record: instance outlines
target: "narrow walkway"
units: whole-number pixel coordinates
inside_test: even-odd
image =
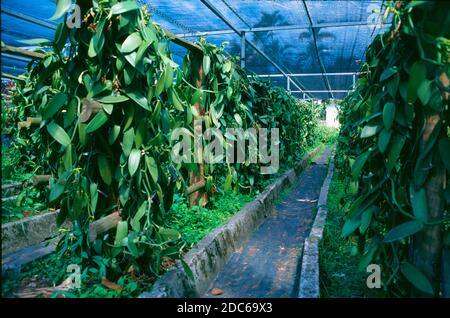
[[[314,161],[304,172],[281,202],[277,204],[272,212],[250,238],[242,248],[232,254],[229,260],[210,288],[220,288],[224,292],[218,296],[213,296],[210,291],[203,297],[267,298],[290,297],[298,297],[298,281],[301,263],[301,253],[305,239],[308,235],[315,216],[317,202],[322,184],[327,174],[327,161],[331,150],[327,148],[320,157]]]

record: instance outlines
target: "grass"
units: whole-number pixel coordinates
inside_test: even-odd
[[[348,239],[344,239],[341,235],[343,226],[345,222],[345,209],[352,200],[352,195],[345,193],[349,183],[348,179],[342,179],[335,173],[332,179],[329,190],[327,206],[328,210],[327,221],[324,230],[323,238],[320,244],[320,281],[321,297],[328,298],[359,298],[378,297],[382,296],[381,292],[373,289],[366,288],[366,280],[369,274],[358,270],[358,266],[361,256],[357,252],[356,246]]]
[[[184,197],[175,197],[175,201],[171,210],[168,215],[169,219],[169,226],[179,231],[188,248],[194,245],[211,231],[225,223],[242,207],[247,203],[253,200],[254,196],[247,194],[231,194],[226,194],[219,197],[212,197],[209,208],[204,208],[196,206],[189,207]]]

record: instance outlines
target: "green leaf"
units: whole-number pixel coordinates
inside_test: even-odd
[[[112,6],[110,11],[112,15],[115,15],[120,14],[139,9],[139,7],[136,1],[123,1]]]
[[[108,96],[98,99],[97,101],[101,103],[110,104],[119,103],[124,102],[129,100],[129,98],[127,96],[123,95],[117,95],[113,96]]]
[[[360,231],[362,234],[366,232],[370,225],[372,218],[373,214],[377,209],[377,207],[373,205],[362,213],[361,218],[361,222]]]
[[[148,47],[150,46],[153,41],[148,41],[146,40],[142,42],[137,52],[135,60],[135,64],[138,65],[140,64],[144,57],[144,55],[147,51]]]
[[[355,231],[361,224],[361,214],[359,213],[349,219],[347,219],[343,227],[342,232],[342,236],[343,238],[347,237]]]
[[[396,97],[400,80],[400,77],[398,73],[393,77],[391,79],[386,86],[387,86],[388,93],[394,98]]]
[[[126,92],[126,95],[132,99],[134,101],[140,106],[145,109],[149,111],[151,111],[151,109],[149,105],[148,106],[148,102],[147,98],[137,91],[129,91],[131,92]]]
[[[126,54],[127,53],[133,52],[135,50],[141,45],[142,41],[142,39],[139,33],[137,32],[131,34],[126,38],[121,47],[121,52]]]
[[[112,174],[109,162],[106,157],[107,156],[101,155],[100,154],[97,158],[97,162],[99,169],[100,174],[104,182],[108,185],[110,185],[112,181]]]
[[[433,295],[434,293],[433,287],[427,277],[418,269],[413,265],[407,262],[405,262],[401,264],[400,269],[401,272],[408,281],[414,286],[418,289],[428,294]]]
[[[420,85],[426,78],[426,66],[421,62],[415,62],[411,69],[410,76],[408,83],[407,98],[408,103],[413,103],[416,101],[418,94],[418,89]]]
[[[42,119],[46,120],[50,118],[58,112],[61,108],[66,103],[68,99],[66,94],[62,92],[58,93],[54,96],[53,97],[44,109]]]
[[[140,221],[145,214],[146,214],[148,206],[148,201],[144,201],[138,209],[138,210],[135,215],[132,219],[131,224],[133,230],[137,232],[140,232]]]
[[[357,179],[356,178],[360,175],[362,169],[370,154],[370,151],[366,151],[356,158],[351,168],[353,178]]]
[[[241,126],[242,128],[243,122],[241,116],[237,113],[236,114],[235,112],[234,117],[240,128]]]
[[[404,145],[405,141],[406,141],[406,137],[398,135],[394,135],[390,144],[390,146],[387,163],[387,169],[388,173],[391,171],[396,164]]]
[[[181,236],[181,235],[178,231],[174,229],[160,228],[158,232],[161,237],[163,241],[167,241],[178,240]]]
[[[121,245],[123,240],[128,236],[128,225],[127,221],[119,221],[117,225],[115,240],[114,244],[115,246],[119,246]]]
[[[134,241],[136,239],[137,235],[137,233],[135,232],[130,232],[128,236],[127,241],[128,248],[133,257],[137,258],[138,256],[139,258],[139,251]],[[128,285],[127,288],[128,289],[129,289]],[[135,282],[134,284],[136,284]]]
[[[166,90],[170,87],[172,86],[173,82],[174,73],[172,67],[168,66],[165,71],[164,76],[164,89]]]
[[[131,128],[125,132],[123,137],[122,148],[123,152],[126,157],[128,157],[130,153],[133,146],[134,138],[135,140],[135,135],[134,128]]]
[[[111,130],[108,137],[108,141],[111,146],[117,139],[120,133],[121,129],[122,128],[118,125],[114,125],[111,129]]]
[[[46,126],[47,130],[50,135],[58,142],[65,147],[67,147],[71,142],[71,140],[67,133],[60,126],[53,122],[52,122]]]
[[[412,235],[418,232],[423,229],[424,226],[422,222],[417,220],[413,220],[401,224],[390,230],[385,236],[383,242],[388,243],[396,241]]]
[[[395,74],[397,73],[397,67],[394,66],[394,67],[387,68],[385,71],[384,70],[380,77],[380,81],[383,81],[389,78]]]
[[[426,192],[424,188],[422,188],[418,191],[416,191],[415,192],[413,183],[410,183],[410,197],[414,215],[417,219],[423,222],[427,222],[428,216],[428,208],[427,201]]]
[[[378,129],[378,126],[373,126],[368,125],[364,126],[361,132],[361,138],[368,138],[373,136],[377,133]]]
[[[383,120],[385,128],[388,130],[391,128],[395,117],[395,104],[391,102],[389,102],[385,104],[383,110]]]
[[[386,150],[389,143],[391,137],[392,131],[390,130],[383,129],[380,133],[378,137],[378,147],[381,153],[384,153]]]
[[[106,114],[107,113],[109,115],[111,115],[113,111],[113,105],[111,104],[101,104],[102,107]]]
[[[89,122],[86,128],[86,134],[92,133],[93,132],[97,130],[102,126],[108,121],[108,117],[106,113],[102,111],[98,113],[97,113],[95,117]]]
[[[210,70],[211,60],[209,56],[205,54],[203,57],[203,69],[205,76],[207,76]]]
[[[224,186],[224,192],[229,192],[231,191],[232,181],[233,179],[232,174],[228,174],[230,175],[227,175]]]
[[[56,20],[62,17],[70,8],[72,4],[72,1],[70,0],[57,0],[57,4],[55,13],[54,14],[50,19],[51,20]]]
[[[423,105],[427,105],[430,99],[431,95],[431,85],[430,87],[431,81],[425,80],[424,79],[418,88],[418,92],[417,93],[420,100]]]
[[[145,156],[145,160],[146,162],[147,168],[150,172],[151,175],[154,182],[157,183],[158,179],[158,167],[154,158],[150,156]]]
[[[185,272],[189,279],[194,280],[194,276],[192,271],[183,258],[180,258],[180,261],[182,265]]]
[[[175,89],[173,87],[170,91],[171,100],[173,105],[176,109],[180,111],[184,111],[184,109],[183,104],[178,95]]]
[[[128,160],[128,166],[131,177],[132,176],[135,174],[139,166],[141,154],[141,151],[137,149],[132,149],[134,150],[131,150]]]
[[[98,198],[98,194],[97,190],[98,186],[96,183],[91,183],[90,186],[90,206],[92,211],[95,212],[97,205]]]
[[[157,82],[155,92],[155,96],[159,96],[162,92],[164,90],[165,80],[165,71],[161,73],[160,77]]]
[[[50,203],[53,202],[61,196],[64,192],[65,186],[59,183],[60,182],[56,182],[52,184],[49,196],[49,201]]]

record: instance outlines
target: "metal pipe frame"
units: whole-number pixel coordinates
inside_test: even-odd
[[[311,17],[306,3],[305,0],[301,0],[308,19],[310,27],[310,31],[312,35],[314,42],[314,50],[316,54],[319,63],[323,79],[327,88],[330,92],[331,98],[334,98],[333,93],[332,91],[331,93],[331,86],[329,82],[327,75],[323,75],[326,71],[322,60],[320,56],[320,53],[317,44],[317,38],[316,31],[313,27],[312,29],[313,23],[312,19]]]
[[[1,12],[13,17],[20,19],[24,21],[32,23],[41,26],[45,27],[52,30],[56,30],[56,25],[47,22],[21,13],[7,8],[1,7]]]
[[[331,73],[325,72],[327,73],[295,73],[287,74],[291,77],[299,77],[320,76],[324,76],[322,75],[331,76],[355,76],[361,74],[365,74],[368,72],[343,72]],[[248,75],[248,77],[256,76],[259,77],[284,77],[284,75],[282,74],[256,74],[252,75]]]
[[[239,30],[219,11],[214,6],[209,0],[200,0],[206,7],[226,24],[232,30],[241,37],[243,32]],[[245,38],[245,42],[268,61],[271,64],[287,78],[289,79],[289,75],[276,63],[265,53],[261,50],[252,42],[249,39]],[[295,81],[291,79],[294,86],[301,91],[303,90]]]
[[[239,32],[253,33],[262,32],[272,32],[294,30],[301,30],[310,28],[312,26],[306,25],[287,25],[283,26],[274,26],[264,27],[248,28],[239,30]],[[312,28],[319,28],[340,27],[363,26],[374,26],[378,24],[372,23],[368,23],[364,21],[360,21],[358,22],[349,22],[327,23],[318,23],[313,25]],[[236,32],[232,30],[216,30],[212,31],[202,31],[190,33],[181,33],[176,36],[183,37],[194,37],[212,35],[220,35],[233,34]]]
[[[304,91],[291,91],[291,93],[307,93],[305,92],[314,93],[326,93],[330,92],[329,90],[306,90]],[[331,92],[340,93],[347,93],[353,91],[351,90],[330,90],[332,91]]]

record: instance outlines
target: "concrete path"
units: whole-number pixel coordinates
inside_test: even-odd
[[[277,204],[272,212],[250,238],[242,248],[232,254],[224,269],[217,277],[205,297],[214,297],[259,298],[298,297],[298,287],[301,262],[301,253],[305,239],[308,235],[316,213],[317,202],[322,184],[327,173],[327,162],[331,150],[327,148],[320,157],[313,162],[298,179],[295,185],[291,188],[289,193]],[[210,290],[214,288],[220,288],[223,292],[220,296],[213,296]]]

